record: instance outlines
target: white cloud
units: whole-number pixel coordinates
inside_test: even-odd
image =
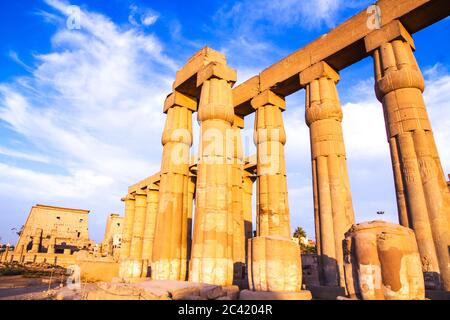
[[[147,8],[139,7],[138,6],[134,4],[130,6],[130,13],[128,17],[128,21],[134,26],[138,26],[142,25],[147,27],[152,25],[155,24],[159,17],[159,14],[153,10]]]
[[[39,203],[45,201],[52,204],[93,209],[92,223],[101,225],[110,211],[122,211],[120,197],[129,185],[157,171],[160,165],[160,138],[165,118],[161,111],[165,95],[169,93],[177,65],[172,59],[165,55],[163,43],[154,35],[142,32],[139,28],[120,27],[103,15],[81,9],[81,30],[70,30],[66,28],[65,20],[68,4],[62,1],[46,0],[53,13],[40,15],[60,18],[49,21],[57,24],[58,29],[51,39],[52,49],[49,53],[35,55],[35,68],[30,70],[31,75],[18,78],[14,82],[0,84],[0,119],[4,128],[21,137],[22,142],[32,150],[26,152],[11,150],[8,136],[1,138],[0,153],[5,156],[48,164],[40,167],[21,167],[16,161],[0,165],[0,193],[10,201],[22,203]],[[102,227],[93,234],[97,240],[101,237]],[[11,195],[11,189],[17,190]],[[13,55],[13,60],[19,57]]]

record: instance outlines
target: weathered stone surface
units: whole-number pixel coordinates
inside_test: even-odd
[[[420,258],[414,233],[411,229],[382,221],[373,221],[354,225],[348,232],[344,241],[345,253],[345,274],[347,289],[350,296],[366,300],[397,300],[424,299],[424,282]]]
[[[266,236],[264,237],[256,237],[249,240],[248,272],[249,286],[250,290],[281,292],[285,291],[290,292],[297,292],[301,291],[302,274],[301,265],[300,248],[298,244],[289,239],[278,236]]]
[[[311,300],[312,298],[311,294],[308,290],[304,290],[297,292],[276,292],[260,291],[242,290],[239,296],[239,300]]]

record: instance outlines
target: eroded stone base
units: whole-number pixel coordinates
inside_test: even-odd
[[[311,300],[312,298],[311,292],[307,290],[303,290],[298,292],[276,292],[260,291],[242,290],[239,296],[239,300]]]

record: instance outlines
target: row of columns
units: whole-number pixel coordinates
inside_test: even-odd
[[[125,214],[124,227],[120,252],[120,261],[119,276],[124,278],[147,277],[152,259],[155,232],[155,228],[159,194],[159,187],[154,184],[147,186],[146,190],[139,190],[126,196],[122,199],[125,203]]]
[[[239,269],[250,255],[245,242],[251,238],[251,187],[253,178],[243,170],[243,157],[240,131],[243,126],[243,118],[235,115],[232,100],[232,87],[236,79],[235,71],[221,62],[206,62],[197,69],[195,80],[194,98],[175,89],[166,101],[165,108],[167,119],[162,141],[164,147],[161,174],[160,194],[152,259],[155,279],[186,280],[188,267],[189,280],[224,285],[232,284]],[[375,68],[375,90],[378,99],[382,102],[391,154],[400,223],[414,230],[428,287],[450,290],[449,253],[450,197],[423,100],[423,79],[413,54],[414,45],[410,36],[397,20],[365,37],[366,50],[373,56]],[[341,121],[343,116],[336,87],[340,75],[323,60],[302,71],[299,76],[300,87],[306,88],[305,119],[310,131],[315,228],[320,265],[321,285],[345,287],[343,247],[344,235],[355,222]],[[252,99],[251,104],[255,111],[254,141],[257,147],[257,201],[256,236],[262,238],[251,245],[253,255],[247,262],[257,266],[254,253],[261,254],[262,259],[271,259],[272,238],[289,239],[291,235],[284,150],[286,139],[282,117],[285,106],[284,98],[267,89]],[[189,149],[192,143],[192,112],[197,111],[197,100],[200,135],[196,182],[191,181],[189,168]],[[140,195],[135,194],[134,225],[125,228],[140,233],[143,229],[139,217],[143,212],[136,203]],[[189,222],[192,217],[191,201],[195,184],[196,203],[190,261],[188,254],[190,230]],[[297,249],[286,245],[286,252],[294,253]]]

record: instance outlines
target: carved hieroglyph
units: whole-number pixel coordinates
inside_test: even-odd
[[[344,242],[345,248],[345,275],[348,293],[352,297],[367,300],[397,300],[424,299],[425,290],[420,258],[414,233],[411,229],[395,224],[379,221],[373,221],[354,225],[347,234]]]
[[[349,180],[347,169],[345,149],[341,122],[343,117],[336,86],[339,79],[339,74],[323,61],[303,71],[300,75],[300,83],[306,87],[306,122],[310,129],[311,152],[316,239],[318,252],[320,259],[320,279],[322,285],[345,287],[343,264],[342,242],[344,238],[344,234],[354,222],[354,217]]]
[[[176,91],[166,98],[164,110],[167,114],[166,122],[162,138],[163,154],[161,166],[161,174],[159,200],[159,208],[157,216],[156,230],[154,242],[152,270],[152,280],[185,280],[187,275],[187,267],[188,211],[189,171],[190,155],[189,151],[192,144],[192,113],[196,108],[196,100],[193,98]]]
[[[450,291],[449,247],[450,243],[450,196],[446,183],[423,98],[424,80],[413,53],[414,45],[410,35],[398,21],[394,21],[365,38],[366,50],[372,52],[374,60],[377,98],[382,102],[395,182],[400,223],[404,226],[412,228],[416,235],[426,283],[428,288],[443,288]]]
[[[233,237],[234,230],[233,223],[233,199],[232,192],[233,154],[226,147],[232,145],[229,132],[231,131],[234,120],[234,111],[232,103],[232,86],[236,79],[235,71],[223,64],[212,62],[200,70],[197,76],[197,87],[201,87],[200,100],[198,110],[198,119],[200,126],[199,154],[196,189],[196,207],[194,223],[194,230],[189,275],[190,281],[222,285],[231,285],[233,281],[234,244]]]

